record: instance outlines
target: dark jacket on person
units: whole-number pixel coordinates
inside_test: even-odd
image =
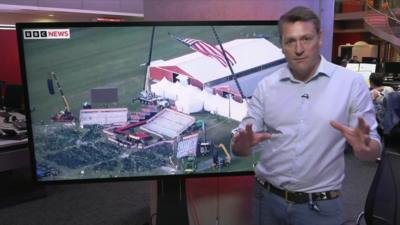
[[[388,93],[385,97],[383,101],[383,105],[385,112],[384,111],[383,125],[383,129],[385,134],[390,134],[390,133],[395,126],[399,123],[400,119],[400,92],[396,91],[394,92]]]

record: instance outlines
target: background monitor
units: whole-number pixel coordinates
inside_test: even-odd
[[[194,22],[170,23],[156,22],[114,23],[47,23],[17,24],[17,30],[23,79],[27,94],[26,103],[30,109],[27,116],[34,171],[36,180],[42,182],[86,181],[100,180],[145,179],[169,176],[202,176],[252,174],[260,154],[260,148],[248,157],[235,157],[230,148],[231,131],[236,128],[246,112],[246,99],[241,98],[240,93],[232,81],[234,77],[230,69],[240,75],[239,82],[243,87],[252,86],[269,73],[284,63],[284,57],[279,46],[279,38],[276,22]],[[86,108],[84,103],[91,101],[104,102],[104,93],[108,102],[117,101],[111,106],[93,105]],[[214,90],[222,85],[233,94],[225,96],[218,95]],[[219,42],[224,46],[225,54],[221,49]],[[98,87],[114,87],[105,90]]]
[[[400,73],[400,63],[398,62],[385,62],[384,65],[384,72],[387,74],[391,73],[392,74],[396,74]]]
[[[371,63],[375,64],[378,63],[378,59],[375,57],[362,57],[362,63]]]
[[[368,72],[372,73],[376,72],[376,64],[364,63],[360,63],[359,67],[359,71],[362,72]]]
[[[360,67],[360,63],[347,63],[346,68],[347,69],[351,70],[352,71],[358,72]]]

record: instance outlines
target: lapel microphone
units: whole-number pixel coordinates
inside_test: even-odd
[[[302,95],[301,98],[309,99],[309,95],[306,93]]]

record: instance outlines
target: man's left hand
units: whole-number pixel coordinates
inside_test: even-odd
[[[369,134],[370,132],[370,128],[369,126],[362,117],[359,117],[357,127],[353,128],[348,127],[338,122],[334,121],[330,122],[331,126],[340,131],[347,141],[352,147],[354,152],[357,157],[363,160],[374,160],[378,157],[380,150],[380,144],[376,141],[370,138]]]

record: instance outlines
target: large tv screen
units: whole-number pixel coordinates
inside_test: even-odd
[[[246,114],[247,104],[258,81],[283,65],[285,61],[278,44],[279,38],[276,23],[263,21],[247,22],[164,22],[106,23],[42,23],[16,24],[24,85],[26,89],[27,120],[30,136],[29,140],[35,177],[38,182],[143,179],[171,176],[202,176],[250,174],[258,160],[259,151],[248,157],[235,157],[230,146],[231,133]]]

